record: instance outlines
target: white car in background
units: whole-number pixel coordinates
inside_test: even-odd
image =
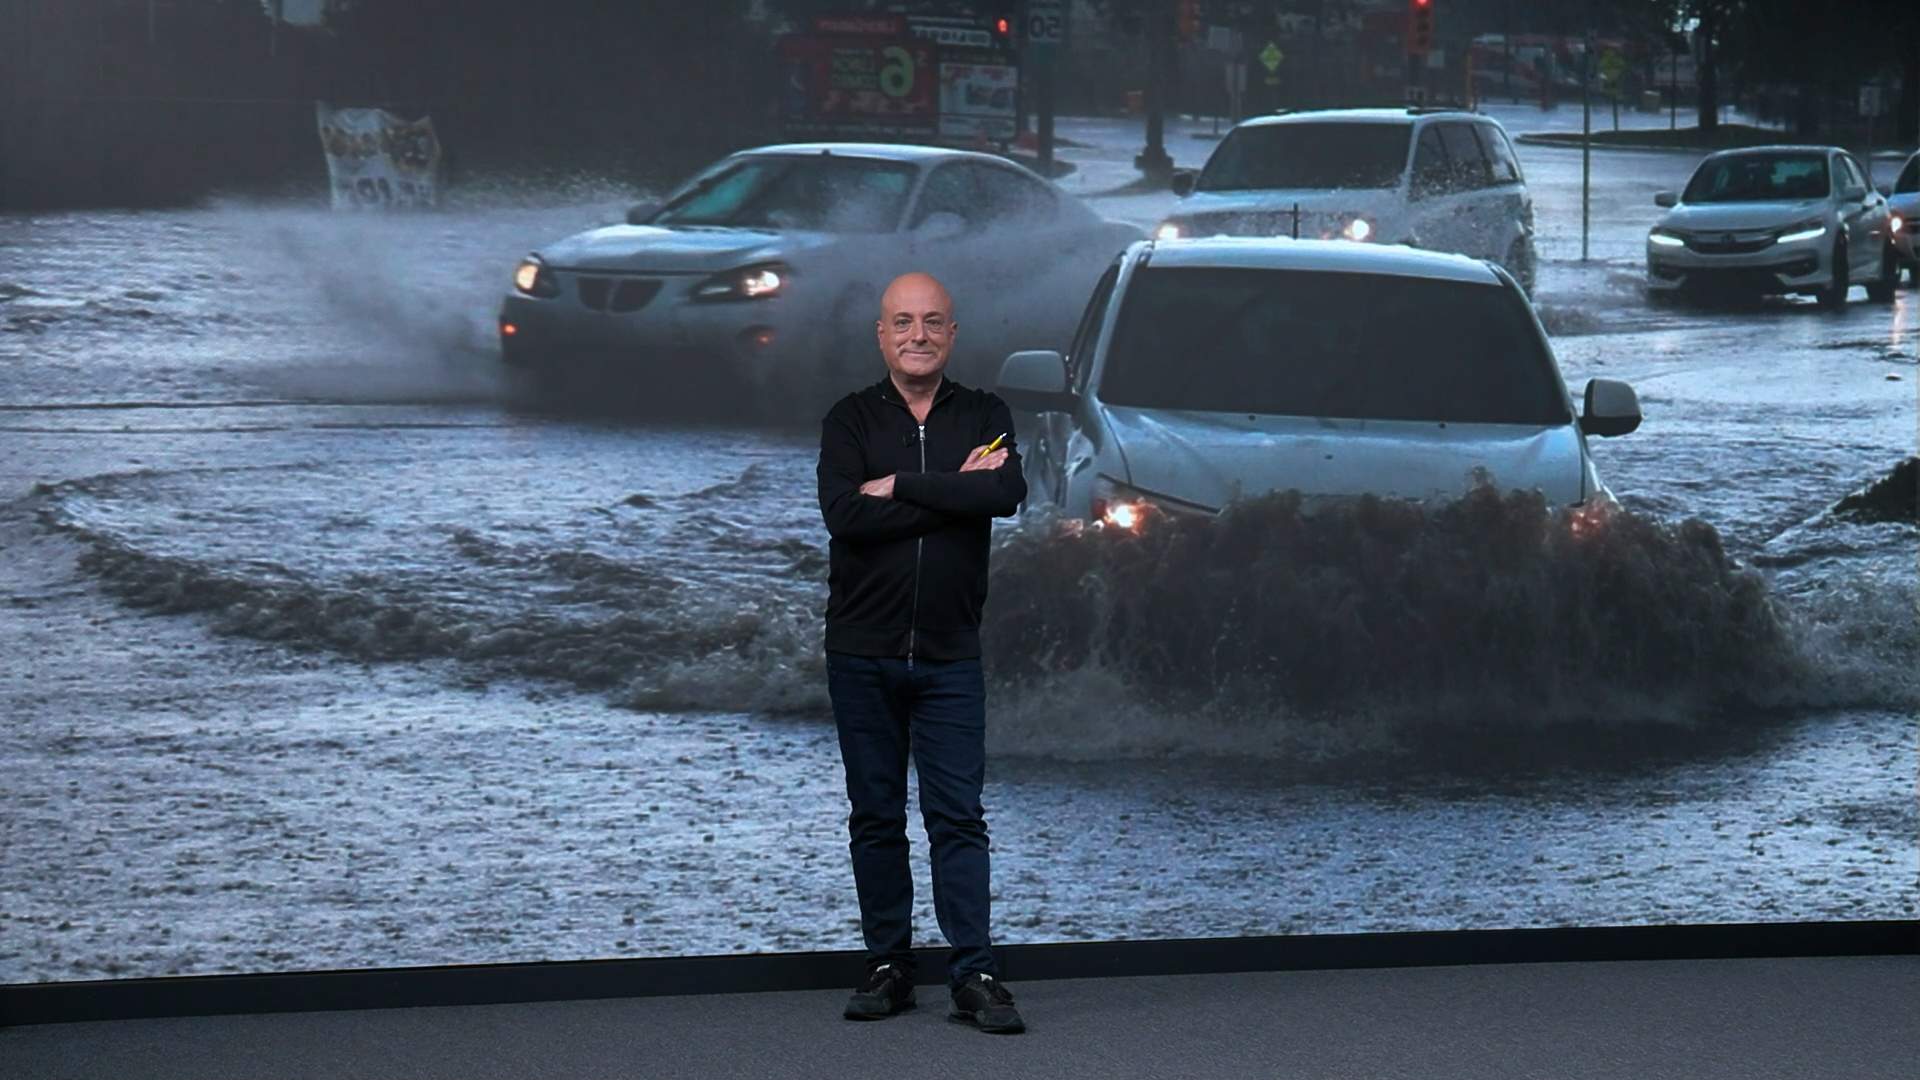
[[[521,260],[498,314],[500,351],[509,368],[541,388],[586,375],[597,392],[629,392],[651,400],[703,394],[715,403],[741,403],[738,391],[759,391],[758,400],[793,411],[820,406],[882,372],[873,330],[882,290],[895,275],[916,269],[935,273],[955,296],[960,332],[950,364],[957,380],[988,382],[1011,346],[1036,339],[1064,344],[1088,289],[1117,251],[1145,235],[1139,227],[1107,220],[1023,166],[989,154],[914,145],[832,143],[777,145],[735,153],[699,173],[655,207],[635,207],[627,221],[556,240]]]
[[[1177,173],[1173,189],[1184,201],[1157,229],[1156,239],[1174,239],[1220,235],[1342,239],[1458,253],[1501,263],[1531,296],[1536,271],[1533,204],[1507,132],[1492,118],[1463,110],[1402,108],[1323,110],[1258,117],[1241,122],[1220,142],[1201,171]]]
[[[1656,299],[1685,291],[1813,295],[1827,307],[1843,306],[1853,283],[1863,283],[1872,301],[1891,301],[1897,280],[1897,257],[1890,242],[1891,215],[1886,198],[1870,186],[1866,169],[1846,150],[1828,146],[1771,146],[1718,152],[1703,159],[1681,193],[1660,192],[1655,204],[1669,209],[1647,235],[1648,293]]]
[[[1883,191],[1888,197],[1892,218],[1889,225],[1896,254],[1906,267],[1911,285],[1920,286],[1920,208],[1920,151],[1907,159],[1893,184]]]
[[[1538,490],[1551,505],[1578,506],[1606,493],[1587,448],[1588,435],[1625,435],[1641,423],[1639,402],[1628,384],[1596,378],[1586,385],[1584,409],[1576,412],[1535,312],[1512,277],[1495,265],[1465,257],[1343,242],[1212,238],[1136,243],[1101,277],[1067,353],[1027,350],[1007,357],[996,390],[1013,407],[1042,414],[1026,455],[1031,502],[1054,504],[1067,516],[1131,528],[1145,503],[1167,513],[1214,513],[1236,497],[1292,488],[1311,498],[1367,495],[1422,500],[1459,497],[1485,477],[1502,490]]]

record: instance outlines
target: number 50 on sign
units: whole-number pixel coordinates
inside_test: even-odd
[[[1025,38],[1029,44],[1057,46],[1065,40],[1066,18],[1063,5],[1056,0],[1028,0],[1024,22]]]

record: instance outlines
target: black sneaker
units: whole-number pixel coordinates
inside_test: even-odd
[[[1025,1032],[1024,1022],[1014,1006],[1012,993],[995,977],[982,973],[975,973],[966,977],[952,993],[952,1008],[948,1016],[953,1021],[973,1024],[984,1032],[1008,1034]]]
[[[870,969],[864,982],[850,997],[844,1011],[844,1017],[854,1020],[880,1020],[915,1006],[913,981],[909,976],[892,963],[884,963]]]

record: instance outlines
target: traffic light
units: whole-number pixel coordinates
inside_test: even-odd
[[[1433,45],[1434,17],[1434,0],[1409,0],[1409,23],[1406,52],[1413,55],[1425,55],[1431,52]]]
[[[996,44],[1004,45],[1011,43],[1014,20],[1011,11],[999,11],[990,16],[988,24]]]

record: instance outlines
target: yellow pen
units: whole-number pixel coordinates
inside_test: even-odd
[[[990,453],[998,449],[1002,441],[1006,438],[1008,433],[1002,433],[993,440],[986,448],[986,452]]]

